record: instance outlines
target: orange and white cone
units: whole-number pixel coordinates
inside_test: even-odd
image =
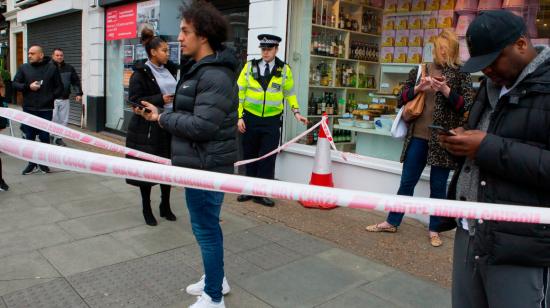
[[[321,124],[319,131],[316,149],[312,174],[309,184],[313,185],[329,187],[334,187],[331,166],[331,160],[330,143]],[[331,209],[335,208],[338,206],[306,201],[300,201],[300,204],[308,208]],[[324,117],[323,118],[328,125],[328,118]]]

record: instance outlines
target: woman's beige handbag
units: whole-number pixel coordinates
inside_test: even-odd
[[[405,105],[403,110],[402,117],[406,122],[410,122],[414,120],[419,117],[422,113],[424,107],[425,99],[425,92],[420,92],[410,101]],[[419,70],[422,72],[418,75],[417,82],[420,78],[424,78],[426,74],[426,65],[424,64],[419,65]]]

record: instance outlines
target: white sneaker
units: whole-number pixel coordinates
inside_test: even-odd
[[[221,302],[217,303],[213,302],[210,296],[207,294],[203,292],[199,297],[198,295],[197,301],[192,305],[188,307],[191,308],[225,308],[225,307],[223,296]]]
[[[186,292],[191,295],[201,296],[203,293],[205,285],[205,275],[202,275],[201,279],[197,282],[188,286],[187,285]],[[222,294],[225,295],[229,293],[230,291],[230,287],[226,278],[226,277],[223,278],[222,287]]]

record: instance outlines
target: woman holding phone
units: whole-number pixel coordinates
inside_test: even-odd
[[[177,65],[169,61],[168,43],[154,34],[153,30],[146,28],[141,33],[141,42],[147,51],[148,59],[135,61],[134,71],[130,79],[129,92],[129,101],[133,108],[140,108],[141,101],[147,101],[164,110],[171,109],[176,86]],[[170,147],[171,135],[161,128],[157,122],[149,122],[134,113],[128,127],[126,142],[127,147],[168,158],[171,158]],[[146,224],[154,227],[157,223],[151,208],[151,190],[155,183],[146,182],[127,179],[127,183],[140,188],[142,200],[143,214]],[[176,217],[172,212],[170,206],[170,198],[171,186],[161,184],[160,216],[172,221],[176,221]]]
[[[473,93],[471,78],[469,74],[460,72],[459,47],[458,37],[451,31],[443,30],[434,41],[434,63],[427,64],[425,77],[417,79],[418,68],[411,69],[407,80],[398,97],[398,107],[405,105],[416,97],[421,91],[425,93],[424,107],[421,115],[409,123],[407,136],[405,140],[401,158],[403,165],[402,173],[398,195],[412,196],[416,186],[426,165],[430,165],[430,198],[445,199],[447,192],[447,182],[450,171],[456,167],[453,157],[440,146],[438,139],[439,130],[432,128],[438,126],[445,131],[452,128],[461,126],[472,103]],[[435,247],[442,246],[442,241],[438,233],[452,229],[456,226],[454,219],[434,216],[430,216],[429,233],[430,244]],[[386,221],[365,227],[368,232],[396,232],[403,219],[404,213],[390,212]]]

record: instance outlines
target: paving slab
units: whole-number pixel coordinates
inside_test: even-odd
[[[233,214],[223,210],[223,206],[222,205],[221,222],[221,227],[223,231],[224,235],[228,235],[237,232],[251,228],[259,224],[251,218],[247,218]],[[226,203],[224,206],[228,206]]]
[[[71,307],[79,308],[82,307],[88,307],[81,298],[66,281],[65,279],[60,278],[47,283],[45,283],[31,287],[27,289],[14,292],[3,296],[5,303],[8,308],[19,308],[35,307],[48,308]]]
[[[393,268],[369,260],[337,248],[334,248],[316,255],[320,258],[345,271],[353,272],[362,275],[366,281],[373,281],[382,277],[390,273],[395,272]]]
[[[0,296],[44,282],[53,278],[59,278],[60,275],[43,256],[36,251],[32,251],[32,252],[14,255],[2,258],[0,258]]]
[[[87,216],[66,221],[59,223],[59,226],[76,239],[82,239],[126,229],[132,228],[141,225],[145,225],[144,219],[140,209],[129,208],[121,210]]]
[[[295,235],[276,241],[276,243],[282,246],[292,250],[302,255],[307,256],[313,255],[329,250],[335,246],[323,240],[315,238],[309,235],[299,233]]]
[[[245,230],[243,231],[238,231],[224,237],[224,248],[232,252],[237,253],[253,249],[266,245],[271,244],[272,242],[254,233]]]
[[[240,284],[247,290],[268,304],[277,307],[312,307],[323,303],[352,288],[364,283],[362,276],[352,272],[344,271],[330,263],[317,257],[313,256],[298,261],[276,269],[253,276]]]
[[[106,235],[47,248],[40,251],[59,272],[66,276],[100,267],[117,263],[139,257],[133,250],[122,243],[112,238],[111,236]]]
[[[224,268],[225,274],[228,280],[236,282],[241,285],[243,281],[249,278],[265,272],[262,268],[256,265],[242,257],[236,254],[230,253],[232,252],[225,251],[224,260]]]
[[[248,229],[251,232],[259,235],[274,242],[280,241],[284,239],[295,237],[301,235],[302,233],[290,228],[285,226],[281,224],[260,224],[256,227]]]
[[[451,307],[451,299],[450,290],[435,285],[430,282],[415,278],[408,274],[396,271],[368,284],[361,288],[362,289],[383,299],[391,302],[400,307],[423,308],[428,308]]]
[[[22,229],[29,227],[32,227],[40,225],[51,224],[66,219],[65,215],[56,209],[48,206],[49,207],[33,208],[22,208],[12,211],[4,211],[0,217],[0,233],[13,230]]]
[[[119,197],[117,193],[109,192],[96,196],[80,200],[53,205],[56,209],[64,214],[68,218],[75,218],[106,212],[110,212],[127,208],[135,208],[136,211],[142,209],[130,203],[126,199]]]
[[[58,226],[53,224],[48,225],[43,225],[15,231],[0,233],[0,257],[12,255],[30,251],[63,243],[69,242],[71,238],[65,231]]]
[[[237,254],[240,256],[265,270],[273,269],[279,267],[297,260],[303,257],[303,256],[294,251],[287,248],[281,246],[275,243],[270,244],[266,245],[239,253]]]
[[[139,226],[131,229],[115,232],[111,234],[114,238],[130,247],[140,256],[145,256],[169,250],[189,244],[195,243],[195,239],[193,235],[187,232],[183,232],[176,226],[181,223],[177,221],[171,222],[161,218],[158,225],[153,228],[146,226]]]
[[[338,308],[342,307],[349,308],[362,308],[369,307],[392,308],[401,308],[389,301],[380,298],[373,294],[369,294],[359,289],[353,289],[349,291],[330,300],[323,304],[315,307],[320,308]]]
[[[83,299],[92,308],[109,308],[122,307],[145,308],[154,308],[156,307],[160,308],[164,306],[160,298],[155,295],[152,291],[144,287],[136,287],[136,288],[121,290],[116,290],[111,293],[99,294],[93,297]]]
[[[92,298],[101,295],[110,294],[118,291],[134,289],[134,288],[143,287],[140,282],[134,279],[130,273],[124,267],[117,265],[111,265],[80,273],[68,276],[67,279],[73,288],[84,298]]]

